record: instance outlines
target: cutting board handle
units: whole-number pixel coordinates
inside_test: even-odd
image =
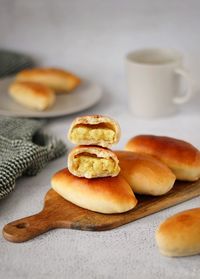
[[[3,234],[5,238],[9,241],[14,242],[23,242],[31,239],[53,228],[50,219],[52,218],[48,218],[48,216],[43,210],[39,213],[25,218],[19,219],[6,225],[3,229]]]

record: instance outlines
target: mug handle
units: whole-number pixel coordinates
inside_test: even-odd
[[[190,76],[189,72],[186,70],[181,68],[177,68],[176,70],[175,68],[175,73],[178,74],[186,80],[187,84],[187,89],[184,95],[180,96],[175,96],[177,97],[173,98],[173,103],[178,104],[178,105],[181,104],[185,103],[191,98],[193,91],[193,83],[194,83],[191,77]]]

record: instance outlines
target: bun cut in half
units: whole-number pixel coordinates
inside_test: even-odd
[[[175,180],[175,176],[169,168],[157,159],[149,155],[125,151],[114,151],[119,160],[119,165],[121,169],[120,173],[127,181],[132,188],[134,193],[149,195],[157,196],[162,195],[170,191],[174,184]]]
[[[45,85],[54,90],[58,93],[65,92],[69,92],[76,88],[80,83],[81,81],[78,77],[71,73],[67,71],[61,69],[55,68],[34,68],[32,69],[26,69],[22,71],[17,74],[16,79],[17,81],[21,81],[36,82]]]
[[[99,115],[92,115],[90,116],[84,116],[76,118],[72,123],[68,133],[68,138],[72,143],[82,145],[98,145],[104,147],[108,147],[118,142],[120,138],[120,128],[117,122],[111,118]]]
[[[44,85],[36,83],[30,82],[14,82],[9,88],[9,93],[12,98],[18,103],[25,107],[36,110],[41,111],[42,111],[50,107],[54,104],[55,100],[55,95],[53,90]]]
[[[68,167],[70,172],[74,175],[79,177],[92,178],[105,177],[109,176],[113,177],[118,175],[120,171],[119,165],[118,164],[119,162],[117,157],[111,150],[104,148],[96,146],[78,146],[71,150],[71,151],[68,156]]]
[[[129,140],[125,147],[126,150],[136,152],[149,154],[159,159],[169,167],[173,172],[178,180],[194,181],[200,179],[200,154],[199,150],[189,143],[184,141],[173,138],[160,136],[146,135],[139,135]]]
[[[67,169],[63,169],[55,174],[52,178],[51,183],[54,190],[64,198],[69,201],[83,208],[101,213],[109,214],[114,213],[120,213],[128,211],[135,207],[137,203],[137,201],[129,185],[126,181],[122,176],[101,178],[92,179],[80,178],[72,175]]]
[[[200,208],[195,208],[188,210],[184,211],[170,217],[163,222],[158,228],[156,232],[156,241],[160,251],[163,255],[171,257],[187,256],[191,255],[200,254]]]

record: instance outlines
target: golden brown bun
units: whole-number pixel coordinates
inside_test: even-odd
[[[53,90],[44,85],[38,84],[39,83],[25,82],[16,82],[12,84],[11,84],[9,88],[9,93],[10,95],[15,101],[24,106],[32,109],[42,111],[50,107],[54,104],[55,100],[55,95]]]
[[[119,160],[119,164],[121,169],[121,173],[127,181],[132,188],[134,193],[150,195],[156,196],[165,194],[173,187],[175,180],[175,176],[169,168],[157,159],[149,155],[125,151],[114,151]]]
[[[120,128],[117,122],[109,117],[100,115],[91,115],[87,116],[82,116],[75,119],[72,123],[69,129],[68,136],[68,138],[72,143],[82,145],[98,145],[104,147],[109,147],[113,144],[117,143],[119,141],[120,137]]]
[[[120,170],[118,163],[119,163],[117,156],[109,149],[97,146],[78,146],[71,150],[68,156],[68,168],[70,172],[74,175],[79,177],[92,178],[105,177],[109,176],[113,177],[118,175]]]
[[[168,166],[175,174],[177,179],[182,180],[194,181],[200,179],[200,154],[199,150],[190,144],[184,141],[168,137],[155,136],[151,135],[141,135],[131,138],[133,139],[129,140],[125,147],[126,150],[135,152],[146,153],[158,158]]]
[[[71,73],[64,70],[59,69],[55,68],[34,68],[32,69],[28,69],[24,70],[19,73],[18,73],[16,77],[17,81],[24,81],[35,82],[40,83],[47,86],[56,91],[56,93],[65,92],[69,92],[76,88],[80,83],[81,82],[80,78]]]
[[[172,257],[181,256],[187,256],[196,254],[200,254],[200,208],[194,208],[189,210],[184,211],[172,216],[164,221],[159,227],[156,232],[156,241],[160,251],[163,255]]]
[[[81,207],[94,211],[107,214],[114,213],[120,213],[125,212],[135,207],[137,203],[137,201],[129,185],[126,181],[122,176],[92,179],[80,178],[72,175],[67,169],[63,169],[55,174],[52,178],[51,183],[54,190],[64,198],[69,201]]]

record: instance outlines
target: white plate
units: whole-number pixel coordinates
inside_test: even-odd
[[[81,111],[90,107],[97,103],[100,99],[102,95],[102,91],[99,86],[88,81],[84,81],[82,85],[81,85],[75,90],[71,93],[67,94],[60,94],[56,95],[56,101],[53,107],[46,110],[42,112],[28,109],[18,104],[10,97],[8,93],[8,88],[12,81],[13,83],[13,78],[6,78],[0,80],[0,115],[12,116],[29,117],[40,118],[53,117],[71,114],[77,112]]]

